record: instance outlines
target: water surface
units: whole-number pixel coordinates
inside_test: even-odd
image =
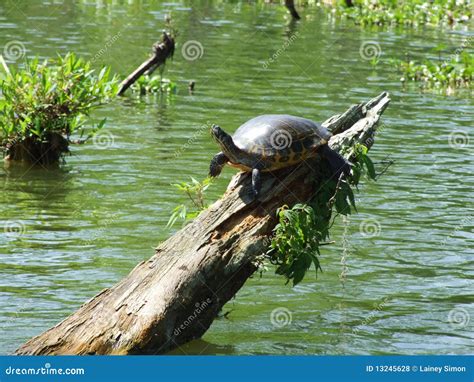
[[[0,353],[10,353],[23,342],[60,321],[92,296],[125,276],[138,262],[152,256],[154,247],[172,233],[165,226],[173,206],[185,201],[170,184],[206,176],[209,160],[218,149],[207,133],[206,123],[218,123],[230,133],[249,118],[266,113],[290,113],[321,121],[353,104],[370,98],[387,89],[393,99],[383,118],[384,123],[370,156],[379,163],[388,156],[396,163],[376,182],[362,184],[358,197],[359,213],[337,223],[332,232],[336,245],[325,247],[321,261],[324,271],[316,277],[310,272],[304,282],[293,289],[271,270],[248,281],[244,288],[225,307],[227,318],[217,319],[203,338],[179,349],[176,354],[462,354],[473,352],[474,292],[474,237],[472,99],[468,92],[450,96],[419,92],[416,85],[404,90],[389,63],[389,58],[403,58],[406,52],[415,57],[438,57],[431,49],[441,43],[448,45],[446,55],[455,50],[470,33],[467,28],[412,30],[362,30],[349,23],[333,23],[317,8],[303,9],[304,22],[290,24],[281,6],[197,1],[168,2],[146,1],[4,1],[0,5],[0,47],[13,40],[23,42],[29,56],[49,57],[72,51],[127,76],[148,54],[164,26],[163,17],[170,11],[180,34],[174,61],[167,66],[166,76],[178,82],[178,93],[170,97],[149,96],[139,99],[131,94],[94,113],[94,121],[106,116],[109,121],[101,141],[75,148],[62,169],[0,168],[0,227],[14,225],[13,232],[0,232]],[[382,51],[378,65],[374,68],[359,53],[361,45],[376,40]],[[193,61],[184,59],[180,48],[189,40],[197,40],[203,47],[202,57]],[[235,171],[227,167],[208,195],[211,201],[221,194]],[[275,326],[271,319],[272,312],[282,313],[283,327]],[[375,227],[375,235],[364,235],[360,225]],[[196,93],[188,94],[186,82],[196,80]],[[467,138],[453,145],[453,131]],[[346,266],[347,273],[341,282],[339,275]],[[267,62],[276,53],[275,62]]]

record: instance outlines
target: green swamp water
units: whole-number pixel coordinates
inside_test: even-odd
[[[303,8],[304,22],[289,25],[284,7],[212,1],[157,2],[153,1],[61,1],[5,0],[0,3],[0,47],[13,40],[23,42],[29,56],[49,57],[71,51],[102,64],[110,64],[117,73],[125,76],[148,55],[151,44],[159,38],[165,14],[170,11],[180,32],[174,61],[167,68],[166,76],[178,82],[178,93],[169,98],[125,96],[94,114],[94,120],[107,116],[109,122],[98,143],[75,147],[65,166],[58,170],[0,168],[0,227],[18,223],[18,233],[0,231],[0,354],[11,353],[21,343],[60,321],[93,295],[124,277],[139,262],[152,256],[154,247],[171,234],[165,226],[173,206],[186,200],[169,184],[206,176],[209,161],[217,149],[204,126],[208,121],[231,131],[253,116],[266,113],[291,113],[321,121],[359,101],[366,100],[388,89],[393,101],[383,117],[384,124],[371,154],[374,161],[382,161],[388,154],[396,163],[375,183],[363,183],[358,196],[359,213],[335,224],[332,232],[335,245],[325,247],[321,261],[324,272],[316,279],[313,271],[294,289],[271,271],[251,279],[225,308],[231,314],[216,321],[202,339],[176,350],[177,354],[456,354],[473,353],[474,293],[474,229],[473,101],[469,93],[447,96],[419,92],[416,86],[404,91],[388,62],[389,58],[433,56],[432,48],[444,42],[452,53],[470,33],[468,29],[362,30],[350,23],[333,23],[317,8]],[[379,64],[374,68],[358,53],[363,42],[376,41],[382,50]],[[204,50],[199,60],[184,60],[180,47],[188,40],[198,40]],[[227,167],[209,194],[212,201],[222,193],[235,171]],[[295,37],[272,63],[264,64],[294,33]],[[339,278],[345,241],[347,274],[343,284]],[[465,132],[459,145],[449,144],[452,132]],[[361,224],[375,228],[377,235],[362,235]],[[196,93],[188,95],[187,80],[196,80]],[[272,325],[271,312],[281,313],[276,320],[285,326]]]

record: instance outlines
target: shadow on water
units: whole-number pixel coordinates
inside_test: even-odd
[[[196,354],[207,355],[205,354],[214,355],[223,355],[236,354],[235,347],[232,345],[223,345],[214,343],[201,339],[197,339],[183,345],[178,348],[167,353],[169,355],[179,355]]]

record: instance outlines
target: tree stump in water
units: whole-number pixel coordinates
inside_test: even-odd
[[[255,261],[258,256],[266,251],[267,240],[276,224],[276,210],[284,204],[291,205],[308,201],[314,192],[313,184],[307,180],[321,164],[320,158],[271,173],[263,173],[261,198],[253,202],[251,195],[251,176],[247,173],[239,173],[233,177],[224,196],[199,215],[196,219],[159,246],[154,256],[136,266],[130,274],[116,285],[103,291],[82,306],[73,314],[52,328],[21,346],[15,353],[26,355],[69,354],[156,354],[166,352],[193,339],[201,337],[209,327],[225,303],[235,295],[245,282],[257,269]],[[329,143],[333,149],[339,151],[358,142],[370,147],[373,143],[378,121],[390,101],[387,92],[369,101],[352,107],[345,113],[331,118],[324,123],[334,134]]]
[[[148,59],[144,62],[121,83],[117,95],[121,95],[141,77],[144,73],[150,74],[160,66],[165,63],[167,59],[173,56],[175,47],[175,42],[172,36],[164,31],[163,36],[161,41],[154,44],[152,48],[153,50],[153,55]]]

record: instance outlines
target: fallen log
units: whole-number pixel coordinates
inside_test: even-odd
[[[314,183],[307,181],[322,164],[320,157],[311,162],[304,162],[296,166],[263,175],[261,198],[253,202],[251,194],[251,180],[248,173],[239,173],[233,177],[225,194],[194,220],[158,247],[154,256],[136,266],[130,274],[116,285],[103,291],[82,306],[73,314],[49,330],[27,342],[17,350],[15,354],[30,355],[67,354],[156,354],[166,352],[193,339],[201,337],[209,327],[225,303],[235,295],[245,282],[257,270],[256,259],[267,249],[268,239],[276,223],[275,211],[282,205],[308,201],[314,193]],[[330,146],[337,151],[360,142],[370,147],[374,141],[377,123],[390,100],[386,92],[370,101],[352,107],[345,113],[331,118],[323,124],[336,134],[330,139]]]
[[[144,74],[150,74],[160,66],[165,63],[167,59],[173,56],[175,45],[174,38],[168,33],[164,32],[161,41],[155,43],[152,48],[153,53],[151,57],[145,61],[121,83],[117,95],[121,95],[131,86]]]

